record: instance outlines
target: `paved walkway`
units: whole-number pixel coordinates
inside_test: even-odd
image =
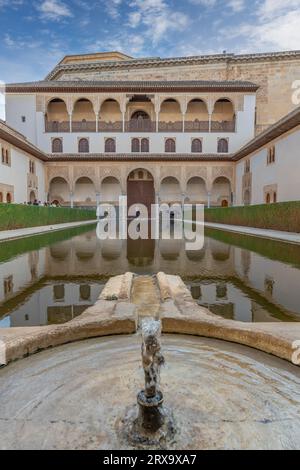
[[[222,230],[226,230],[232,232],[239,233],[247,235],[254,236],[271,239],[293,243],[300,244],[300,233],[273,230],[256,228],[243,226],[230,225],[215,223],[205,222],[205,226],[208,227]]]
[[[0,242],[5,241],[10,239],[14,239],[27,237],[48,232],[62,230],[74,227],[86,225],[98,222],[94,218],[93,220],[85,221],[75,222],[60,224],[55,224],[46,226],[34,227],[19,229],[14,230],[0,231]]]

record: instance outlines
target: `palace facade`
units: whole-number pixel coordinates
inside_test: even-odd
[[[0,122],[0,202],[53,201],[66,206],[93,207],[100,202],[118,203],[119,195],[127,195],[131,203],[174,202],[204,203],[207,207],[264,203],[300,199],[299,176],[300,112],[292,102],[293,85],[300,73],[300,52],[294,52],[235,56],[230,54],[172,59],[136,59],[116,52],[65,57],[43,81],[30,83],[10,84],[6,86],[6,122]]]

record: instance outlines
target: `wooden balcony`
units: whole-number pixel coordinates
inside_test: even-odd
[[[159,132],[183,132],[183,123],[182,121],[178,121],[176,122],[159,122],[158,129]]]
[[[106,122],[100,121],[98,124],[98,128],[99,132],[122,132],[123,128],[123,126],[122,121],[112,122]]]
[[[45,132],[53,133],[57,133],[57,132],[61,133],[66,132],[70,132],[70,125],[69,121],[62,122],[52,121],[45,121]]]
[[[193,121],[185,121],[185,132],[209,132],[209,121],[204,121],[197,120]]]
[[[235,132],[236,126],[236,121],[234,120],[232,121],[221,121],[223,122],[216,121],[212,121],[211,124],[211,132]]]
[[[72,132],[96,132],[96,122],[94,121],[73,121],[72,124]]]
[[[155,132],[156,130],[156,123],[150,120],[146,119],[132,119],[132,120],[125,123],[125,132]]]

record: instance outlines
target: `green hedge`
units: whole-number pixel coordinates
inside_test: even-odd
[[[300,201],[293,202],[288,202],[272,204],[268,204],[248,206],[221,208],[211,208],[205,210],[205,221],[210,222],[244,226],[293,232],[300,232]]]
[[[91,210],[64,208],[47,207],[39,206],[32,206],[12,204],[0,204],[0,231],[22,228],[39,226],[56,224],[74,222],[88,220],[92,220],[96,218],[95,211]]]

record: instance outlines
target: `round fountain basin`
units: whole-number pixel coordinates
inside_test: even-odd
[[[164,335],[162,339],[162,350],[167,363],[162,369],[162,388],[165,404],[172,408],[177,430],[174,440],[168,449],[297,449],[300,441],[300,369],[284,361],[246,347],[209,339],[184,336]],[[137,393],[142,387],[144,379],[140,356],[140,335],[94,339],[71,344],[45,351],[12,364],[0,370],[0,449],[123,449],[132,447],[120,441],[116,430],[127,408],[135,404]]]

